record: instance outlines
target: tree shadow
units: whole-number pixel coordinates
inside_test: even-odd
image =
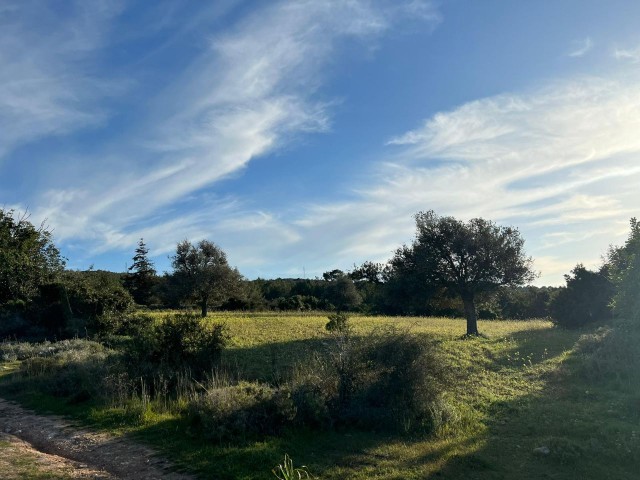
[[[598,384],[586,379],[583,360],[585,353],[579,339],[582,334],[591,333],[593,329],[577,331],[522,331],[508,337],[515,344],[495,359],[496,370],[519,369],[525,374],[541,375],[542,387],[525,395],[494,402],[490,405],[485,423],[486,429],[477,439],[481,446],[470,453],[453,455],[434,476],[450,479],[620,479],[635,478],[640,464],[640,449],[636,433],[640,424],[640,413],[629,415],[630,409],[640,404],[640,386],[635,394],[611,389],[606,383]]]
[[[297,465],[306,465],[311,473],[322,478],[350,478],[356,471],[358,478],[379,478],[403,480],[407,478],[485,479],[531,478],[568,479],[633,478],[640,463],[640,451],[632,439],[633,427],[638,431],[639,417],[621,418],[616,406],[630,400],[604,388],[596,388],[586,383],[575,360],[583,353],[574,347],[582,332],[543,329],[520,331],[504,337],[505,347],[496,351],[486,364],[496,375],[521,372],[523,377],[541,375],[540,386],[525,394],[490,401],[484,406],[483,428],[461,434],[457,432],[441,437],[413,437],[347,429],[325,430],[289,430],[278,436],[248,438],[232,442],[216,443],[207,442],[194,432],[185,417],[169,416],[127,430],[132,437],[155,447],[181,469],[196,473],[202,478],[241,479],[273,478],[270,470],[288,453]],[[245,379],[276,383],[292,375],[297,366],[311,360],[315,353],[326,347],[327,339],[317,338],[230,349],[223,358],[229,368],[234,368]],[[75,416],[88,425],[94,418],[91,405],[65,405],[63,400],[56,405],[48,404],[51,412]],[[94,427],[107,430],[117,429],[127,417],[114,411],[104,415]],[[477,339],[478,346],[498,339]],[[549,454],[534,452],[541,447],[549,448]]]
[[[298,367],[309,363],[317,352],[321,352],[329,346],[329,338],[313,338],[271,343],[245,347],[233,347],[225,349],[222,355],[222,370],[228,372],[232,377],[252,381],[259,381],[277,384],[290,378]]]

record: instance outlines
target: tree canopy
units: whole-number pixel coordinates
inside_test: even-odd
[[[230,297],[238,288],[242,279],[238,270],[229,266],[226,256],[222,249],[209,240],[203,240],[194,245],[188,239],[177,244],[176,254],[172,259],[172,265],[174,269],[173,275],[178,286],[183,289],[184,296],[197,301],[201,308],[201,316],[206,317],[209,305],[220,305]]]
[[[391,262],[392,270],[402,275],[411,275],[414,279],[434,288],[441,287],[451,294],[460,296],[463,301],[467,325],[467,334],[478,334],[475,298],[477,294],[494,290],[501,286],[514,286],[526,284],[536,277],[532,269],[532,259],[524,254],[524,241],[516,228],[499,226],[490,221],[480,218],[474,218],[465,223],[453,217],[447,216],[438,216],[433,210],[416,214],[416,236],[412,244],[399,248]]]
[[[616,288],[616,292],[613,298],[613,305],[616,315],[630,319],[638,318],[640,310],[640,222],[635,217],[630,219],[630,232],[624,245],[617,247],[610,247],[607,257],[606,269],[610,279]]]
[[[51,231],[43,224],[37,227],[30,223],[28,213],[18,216],[14,210],[7,211],[0,209],[0,305],[9,301],[28,301],[38,294],[38,290],[41,285],[52,281],[58,273],[64,269],[65,262],[53,241]]]

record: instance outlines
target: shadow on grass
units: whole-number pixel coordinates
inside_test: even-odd
[[[306,465],[309,471],[319,478],[379,478],[403,480],[409,478],[484,479],[569,479],[634,478],[640,464],[640,452],[636,435],[640,425],[640,415],[633,415],[633,401],[640,407],[640,393],[612,391],[604,386],[589,384],[581,374],[579,358],[584,353],[573,348],[581,333],[544,329],[517,332],[505,338],[508,347],[496,350],[488,364],[496,375],[522,374],[541,377],[540,389],[508,399],[487,400],[487,405],[474,406],[484,410],[483,427],[469,432],[454,432],[447,438],[414,438],[351,430],[325,431],[289,431],[279,436],[220,444],[208,443],[193,435],[185,418],[176,415],[133,426],[132,421],[123,411],[105,409],[93,404],[70,405],[63,400],[34,394],[25,389],[14,392],[14,397],[32,408],[72,416],[99,429],[111,431],[120,429],[138,440],[152,445],[181,468],[194,472],[202,478],[237,479],[272,479],[271,469],[288,453],[297,465]],[[307,362],[317,350],[324,348],[325,340],[319,338],[232,349],[225,352],[224,361],[247,378],[271,382],[289,375],[297,364]],[[478,339],[478,352],[484,342],[498,341],[490,339]],[[549,453],[534,453],[539,447],[548,447]]]
[[[298,366],[308,364],[316,352],[320,352],[327,348],[328,339],[320,338],[315,338],[265,344],[255,346],[227,348],[222,355],[223,368],[229,371],[233,376],[247,380],[254,380],[272,383],[278,383],[291,377]]]
[[[583,361],[586,354],[578,340],[581,335],[590,331],[561,331],[555,330],[519,332],[509,337],[515,344],[513,348],[505,350],[495,361],[501,368],[519,368],[531,369],[532,375],[538,367],[543,383],[541,390],[511,400],[494,402],[489,409],[485,431],[477,437],[480,447],[473,452],[452,456],[435,476],[450,479],[604,479],[625,479],[636,478],[640,462],[640,444],[637,431],[640,426],[640,413],[633,415],[634,405],[640,406],[640,385],[625,391],[612,389],[610,383],[589,381],[585,374]],[[553,368],[544,369],[544,363],[559,359],[563,359]]]

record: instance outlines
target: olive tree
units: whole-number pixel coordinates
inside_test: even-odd
[[[203,240],[194,245],[187,239],[177,244],[176,254],[172,259],[172,265],[174,269],[173,278],[176,285],[182,290],[183,296],[196,301],[200,305],[202,317],[206,317],[209,305],[220,305],[229,298],[239,289],[242,278],[237,269],[230,267],[225,254],[217,245],[207,240]]]
[[[417,229],[415,239],[411,245],[405,245],[397,250],[391,264],[392,270],[411,275],[414,279],[431,287],[445,288],[450,294],[458,295],[463,301],[468,335],[478,335],[476,307],[475,301],[478,294],[495,290],[501,286],[514,286],[523,285],[534,279],[536,275],[532,269],[532,259],[524,254],[524,240],[516,228],[499,226],[490,221],[480,218],[474,218],[465,223],[453,217],[447,216],[438,216],[434,211],[418,212],[415,217]]]

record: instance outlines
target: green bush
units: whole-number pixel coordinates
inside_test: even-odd
[[[203,437],[211,440],[220,441],[229,440],[258,435],[275,435],[287,426],[292,424],[296,411],[289,390],[285,388],[274,388],[264,384],[241,382],[236,385],[217,386],[200,395],[188,405],[188,414],[191,425],[199,431]]]
[[[53,357],[60,354],[68,354],[68,352],[74,352],[95,353],[104,351],[104,347],[100,344],[96,342],[83,339],[72,339],[53,342],[47,341],[36,343],[3,341],[0,345],[0,356],[4,361],[24,360],[36,357]]]
[[[122,320],[125,314],[130,311],[134,304],[133,299],[127,290],[123,287],[119,274],[101,271],[67,271],[64,275],[63,285],[65,298],[60,301],[68,303],[70,314],[75,320],[70,326],[71,334],[82,334],[86,331],[92,333],[105,334],[117,332],[121,327]]]
[[[625,318],[629,320],[640,321],[640,222],[633,217],[630,221],[630,232],[624,245],[617,247],[610,247],[607,257],[607,270],[610,278],[615,287],[615,294],[612,303],[617,317]]]
[[[349,318],[348,314],[342,313],[333,313],[328,316],[329,322],[325,325],[326,330],[331,332],[342,333],[346,333],[350,331]]]
[[[384,429],[394,431],[432,431],[442,423],[443,412],[441,394],[448,381],[445,367],[436,351],[435,345],[415,335],[394,329],[380,329],[366,336],[354,337],[347,335],[333,337],[328,343],[325,353],[317,358],[312,366],[294,380],[293,398],[299,413],[298,419],[301,423],[351,425],[367,429]]]
[[[184,313],[174,315],[157,324],[149,322],[143,317],[137,326],[138,332],[133,338],[126,351],[127,363],[136,374],[146,377],[151,382],[153,375],[160,373],[172,377],[188,370],[194,378],[201,379],[218,365],[221,353],[229,339],[226,326],[222,324],[207,325],[198,315]]]
[[[65,398],[72,403],[82,402],[91,399],[104,398],[109,397],[109,392],[105,390],[105,380],[114,364],[111,360],[113,353],[98,343],[84,340],[37,344],[31,351],[23,344],[16,345],[17,351],[21,351],[24,359],[22,371],[23,375],[38,383],[45,392],[57,397]]]
[[[618,319],[609,326],[600,328],[592,334],[582,336],[578,344],[578,352],[581,358],[580,367],[580,372],[587,380],[600,383],[604,383],[619,388],[627,389],[631,392],[637,392],[637,387],[640,383],[640,338],[640,324],[633,321]]]
[[[591,271],[579,264],[571,271],[571,275],[565,275],[566,287],[559,289],[550,306],[552,319],[557,325],[567,328],[577,328],[596,321],[601,321],[611,318],[610,304],[614,291],[612,284],[604,273]]]

